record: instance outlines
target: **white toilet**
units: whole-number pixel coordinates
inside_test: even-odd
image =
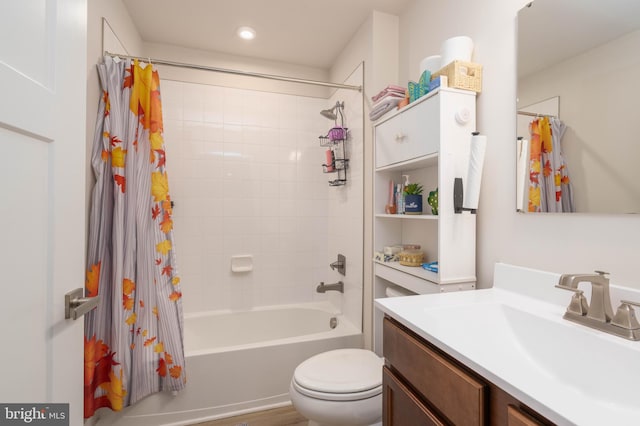
[[[339,349],[318,354],[302,362],[296,369],[290,385],[289,395],[297,411],[308,419],[310,425],[335,426],[362,426],[381,425],[382,413],[382,373],[383,359],[371,351],[360,349]]]

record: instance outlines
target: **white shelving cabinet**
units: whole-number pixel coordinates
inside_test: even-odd
[[[455,214],[453,201],[454,179],[460,177],[466,180],[470,152],[471,136],[476,127],[475,106],[476,96],[474,92],[445,88],[440,88],[379,122],[374,125],[375,149],[374,193],[374,251],[382,251],[384,246],[399,244],[420,244],[425,254],[425,262],[438,261],[439,273],[434,273],[419,267],[405,267],[396,262],[374,261],[374,298],[385,297],[386,287],[399,287],[421,294],[475,289],[476,277],[475,273],[476,215],[469,212]],[[409,181],[423,184],[423,215],[385,214],[385,206],[388,202],[389,182],[402,183],[402,175],[409,175]],[[382,314],[375,309],[374,318],[375,323],[374,349],[380,355]],[[438,188],[438,215],[432,215],[427,200],[429,192]]]

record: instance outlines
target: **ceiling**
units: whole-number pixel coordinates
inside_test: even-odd
[[[339,54],[373,9],[399,16],[412,0],[189,0],[123,0],[144,42],[176,45],[183,47],[251,57],[325,69],[330,68]],[[253,41],[242,40],[235,35],[239,26],[250,26],[256,30],[257,36]]]

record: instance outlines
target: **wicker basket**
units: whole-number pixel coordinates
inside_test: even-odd
[[[469,90],[480,93],[482,84],[482,65],[469,62],[457,61],[453,61],[432,75],[432,80],[441,75],[447,76],[448,82],[448,87],[466,90]]]
[[[424,257],[424,253],[419,250],[405,250],[399,253],[399,262],[401,265],[408,266],[416,267],[420,266],[423,262]]]

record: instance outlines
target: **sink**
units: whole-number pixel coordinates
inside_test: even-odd
[[[630,341],[562,319],[571,296],[554,288],[560,278],[559,274],[496,263],[493,288],[479,290],[381,299],[376,299],[376,307],[530,407],[558,425],[597,426],[619,424],[637,424],[640,417],[640,404],[637,387],[640,382],[640,342]],[[640,290],[612,286],[612,300],[640,300]]]
[[[475,304],[425,308],[423,312],[426,322],[430,324],[429,332],[436,340],[442,337],[448,347],[471,360],[484,370],[498,372],[509,385],[527,393],[538,387],[555,386],[554,392],[547,391],[548,395],[561,390],[562,401],[588,398],[590,403],[620,410],[628,410],[638,413],[637,385],[640,381],[640,352],[636,341],[635,348],[625,341],[619,343],[596,331],[563,320],[560,313],[557,318],[529,312],[507,304],[497,303],[481,303]],[[528,372],[525,376],[520,375],[522,371]]]

